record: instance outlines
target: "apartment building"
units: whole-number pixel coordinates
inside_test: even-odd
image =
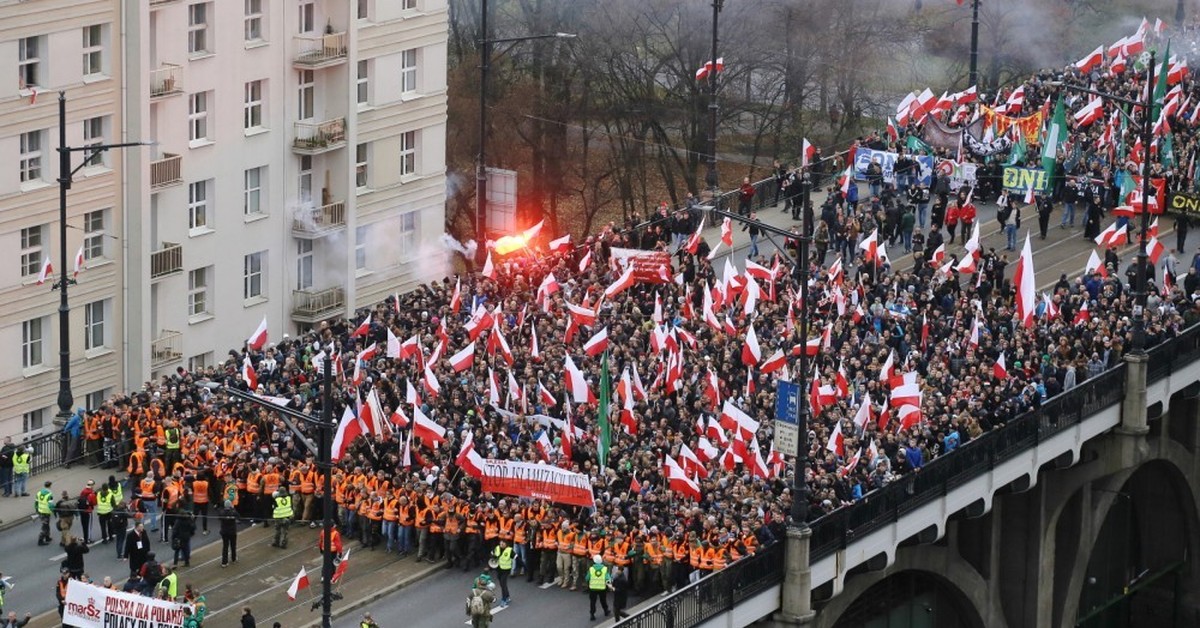
[[[104,153],[80,168],[69,195],[66,242],[60,240],[57,151],[59,140],[56,92],[64,90],[69,100],[65,142],[72,147],[121,141],[123,121],[120,99],[125,61],[119,41],[120,0],[0,0],[0,75],[9,77],[0,81],[0,249],[7,258],[0,266],[0,344],[13,359],[0,360],[0,435],[37,434],[53,426],[59,377],[58,292],[36,282],[44,261],[52,258],[57,280],[61,274],[60,251],[65,248],[71,261],[82,246],[87,266],[69,290],[73,389],[76,406],[95,404],[123,385],[122,368],[123,313],[122,284],[124,271],[121,230],[126,214],[120,186],[126,170],[121,152]],[[73,165],[83,165],[85,154],[73,154]]]
[[[87,168],[71,192],[68,250],[103,231],[103,244],[71,293],[74,384],[78,405],[88,405],[115,390],[136,388],[147,378],[221,362],[266,316],[273,338],[300,331],[446,273],[446,257],[437,242],[444,227],[447,9],[446,0],[157,0],[88,2],[61,0],[0,1],[0,63],[26,64],[18,45],[32,37],[54,41],[46,89],[68,88],[69,143],[86,143],[99,131],[154,145],[107,155],[103,164]],[[13,149],[0,154],[0,163],[41,150],[41,182],[25,182],[28,166],[12,163],[0,179],[0,235],[21,251],[19,274],[10,266],[0,332],[8,345],[29,354],[21,369],[0,366],[0,387],[20,389],[19,400],[0,394],[0,434],[26,433],[50,422],[56,390],[56,292],[34,286],[42,251],[57,251],[55,198],[49,148],[56,111],[43,89],[33,105],[29,87],[21,83],[0,89],[0,143]],[[80,61],[56,63],[72,43],[87,71],[88,24],[101,24],[103,79],[80,73]]]

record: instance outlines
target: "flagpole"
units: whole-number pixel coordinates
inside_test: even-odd
[[[707,157],[708,163],[706,178],[706,187],[712,191],[714,203],[716,200],[718,185],[717,163],[716,159],[717,141],[718,106],[717,102],[718,76],[717,60],[718,56],[718,32],[719,14],[722,9],[724,0],[713,0],[712,5],[713,10],[710,64],[712,64],[709,74],[709,102],[708,106],[709,120],[708,153]]]
[[[969,83],[968,88],[977,86],[978,82],[977,66],[979,39],[979,10],[980,0],[973,0],[971,30],[971,39],[969,75]]]
[[[322,554],[322,592],[321,596],[322,616],[322,628],[332,628],[332,578],[334,571],[334,550],[332,546],[332,532],[334,524],[332,477],[333,470],[332,455],[332,445],[334,426],[332,402],[332,368],[328,367],[330,359],[326,359],[323,377],[322,396],[322,407],[318,465],[323,470],[322,537],[324,550]]]

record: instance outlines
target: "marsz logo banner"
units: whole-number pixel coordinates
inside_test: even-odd
[[[181,628],[184,617],[184,605],[154,599],[134,594],[102,588],[72,579],[68,584],[63,617],[63,625],[81,628]]]

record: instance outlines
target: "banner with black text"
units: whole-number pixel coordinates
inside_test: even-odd
[[[182,628],[185,605],[155,599],[136,594],[102,588],[72,579],[68,584],[63,615],[63,625],[79,628]]]
[[[484,461],[482,484],[482,491],[539,499],[545,499],[552,502],[594,508],[594,498],[591,484],[587,475],[568,471],[551,465],[488,459]]]

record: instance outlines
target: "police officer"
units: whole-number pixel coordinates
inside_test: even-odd
[[[597,600],[598,599],[606,617],[610,614],[607,598],[607,591],[611,582],[611,576],[600,555],[593,555],[592,560],[593,564],[587,571],[587,575],[590,609],[590,619],[594,621]]]
[[[275,523],[275,533],[273,547],[283,548],[287,547],[289,525],[293,514],[292,497],[283,489],[273,492],[274,502],[273,518]]]
[[[50,529],[50,522],[54,509],[54,497],[51,488],[52,482],[46,480],[43,489],[39,490],[35,498],[36,502],[35,508],[41,524],[41,527],[38,539],[38,545],[42,546],[50,544],[51,540]]]

